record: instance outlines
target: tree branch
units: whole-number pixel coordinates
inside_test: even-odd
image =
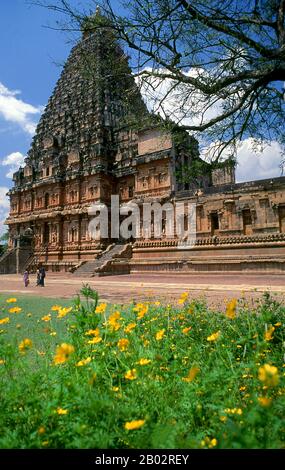
[[[272,56],[276,55],[276,50],[269,49],[265,47],[261,44],[255,41],[251,38],[247,36],[243,33],[239,31],[236,31],[229,27],[224,24],[219,24],[215,21],[209,17],[199,12],[198,10],[191,6],[187,0],[178,0],[185,10],[189,12],[191,16],[197,19],[202,23],[207,26],[217,31],[224,33],[229,36],[233,37],[259,52],[263,56],[266,58],[272,58]]]

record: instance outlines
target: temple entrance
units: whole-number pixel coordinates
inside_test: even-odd
[[[217,234],[219,231],[219,217],[217,212],[215,212],[211,214],[211,234],[212,236]]]
[[[243,231],[244,235],[251,235],[252,233],[252,218],[250,209],[245,209],[242,211],[243,223]]]
[[[281,233],[285,233],[285,206],[282,206],[278,208],[279,216],[279,225],[280,231]]]
[[[50,235],[50,231],[49,224],[47,223],[45,223],[43,229],[43,244],[44,246],[48,244],[49,242]]]

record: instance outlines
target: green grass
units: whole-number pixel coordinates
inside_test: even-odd
[[[9,323],[0,325],[0,389],[1,397],[0,420],[0,448],[281,448],[285,448],[285,424],[284,420],[285,390],[284,372],[285,308],[267,295],[259,302],[249,305],[243,298],[221,311],[210,309],[204,300],[192,300],[185,295],[176,305],[167,306],[156,303],[120,306],[102,304],[98,309],[97,293],[85,287],[83,299],[74,303],[72,310],[61,318],[49,309],[55,304],[68,305],[62,300],[18,297],[17,304],[7,304],[5,296],[0,299],[0,319],[9,318]],[[18,314],[7,312],[16,305],[23,309]],[[25,338],[33,341],[23,350],[21,343]],[[41,318],[51,312],[51,320],[46,322]]]
[[[2,305],[7,305],[5,309],[7,313],[8,304],[6,304],[6,300],[13,297],[17,298],[17,303],[9,304],[10,309],[15,305],[20,306],[23,310],[18,314],[10,314],[10,323],[6,325],[4,330],[6,339],[22,340],[21,338],[27,337],[37,341],[40,348],[42,343],[46,343],[48,332],[47,330],[56,331],[58,338],[54,338],[54,343],[59,340],[59,339],[66,329],[64,323],[56,319],[56,316],[53,316],[53,321],[50,323],[41,322],[41,318],[49,313],[52,306],[57,305],[69,307],[72,303],[72,300],[57,298],[47,298],[40,296],[0,294],[0,310]],[[0,324],[0,330],[3,330],[2,326]],[[1,319],[3,316],[2,312]]]
[[[0,304],[6,303],[6,299],[13,298],[13,297],[17,298],[17,304],[21,304],[21,306],[25,312],[31,312],[37,315],[46,314],[50,308],[54,305],[68,306],[72,304],[72,300],[60,298],[47,298],[43,296],[22,295],[16,293],[10,294],[6,294],[0,293]]]

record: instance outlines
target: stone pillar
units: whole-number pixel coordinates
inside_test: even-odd
[[[16,239],[16,274],[19,274],[20,270],[20,237],[19,235]]]

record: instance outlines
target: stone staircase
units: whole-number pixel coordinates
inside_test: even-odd
[[[13,248],[5,252],[0,259],[0,274],[16,274],[22,273],[26,265],[27,261],[31,256],[31,251],[32,251],[30,247],[16,247],[18,248]]]
[[[16,250],[14,247],[13,249],[6,251],[0,258],[0,274],[12,274],[16,273]]]
[[[120,264],[123,270],[127,272],[126,267],[126,262],[131,256],[131,244],[121,244],[112,244],[94,260],[81,263],[78,268],[74,272],[74,276],[79,277],[88,277],[101,276],[115,274],[121,274],[124,272],[120,272],[120,268],[113,272],[112,268],[113,264],[116,265],[116,261]],[[119,259],[123,259],[123,263],[120,263]]]
[[[47,250],[47,245],[44,245],[39,252],[38,251],[35,255],[34,251],[27,260],[21,271],[23,272],[27,269],[30,273],[35,273],[39,264],[40,264],[42,257],[46,254]]]

